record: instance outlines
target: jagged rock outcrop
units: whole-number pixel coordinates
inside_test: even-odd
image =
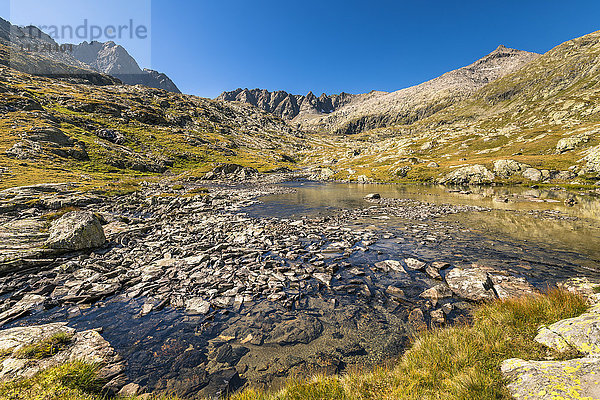
[[[515,71],[527,63],[537,58],[538,54],[517,50],[499,46],[496,50],[472,64],[416,86],[389,93],[375,91],[360,95],[350,95],[343,93],[337,96],[323,96],[316,98],[311,92],[306,96],[295,96],[282,92],[271,93],[265,90],[255,89],[251,91],[244,89],[224,93],[217,98],[222,100],[246,102],[291,120],[302,128],[311,131],[327,131],[339,134],[350,134],[394,124],[410,124],[422,119],[464,99],[489,83]]]
[[[180,93],[180,91],[176,86],[166,75],[153,70],[147,69],[142,70],[135,59],[129,54],[125,48],[111,41],[105,43],[94,41],[90,43],[84,42],[78,45],[74,45],[71,55],[78,60],[89,66],[96,71],[110,75],[119,79],[124,83],[132,85],[139,84],[146,86],[165,90],[176,93]]]
[[[236,101],[251,104],[267,112],[272,113],[286,120],[292,120],[302,114],[328,114],[351,102],[357,95],[342,93],[335,95],[327,95],[323,93],[318,97],[311,92],[306,95],[295,95],[282,91],[269,92],[263,89],[245,89],[239,88],[233,91],[224,92],[215,100],[228,101]]]

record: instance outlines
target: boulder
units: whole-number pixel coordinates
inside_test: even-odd
[[[407,258],[403,260],[408,268],[412,270],[422,270],[426,267],[426,263],[417,259],[413,258]]]
[[[586,355],[600,356],[600,305],[597,305],[587,312],[578,317],[563,320],[546,327],[541,327],[535,339],[538,342],[558,351],[563,351],[569,349],[574,348]]]
[[[496,160],[494,163],[494,173],[498,176],[504,178],[508,178],[518,173],[525,171],[529,166],[514,160],[506,160]]]
[[[467,185],[487,184],[493,182],[495,175],[482,165],[477,164],[459,168],[440,179],[438,183],[444,184]]]
[[[447,273],[445,278],[449,286],[455,294],[465,299],[473,301],[479,301],[492,300],[497,298],[504,299],[538,294],[537,289],[530,284],[525,278],[511,275],[504,271],[477,264],[472,264],[471,267],[454,268]]]
[[[565,361],[526,361],[519,359],[510,359],[503,362],[501,366],[502,373],[508,381],[508,388],[514,398],[523,399],[553,400],[558,399],[600,399],[600,358],[594,358],[590,357]]]
[[[573,150],[578,147],[582,144],[587,143],[590,139],[589,135],[585,134],[579,134],[577,135],[560,139],[556,146],[556,153],[562,153]]]
[[[522,174],[524,178],[528,179],[532,181],[536,181],[537,182],[542,180],[543,179],[543,175],[541,171],[537,169],[533,168],[527,168]]]
[[[101,246],[107,241],[101,224],[99,220],[93,213],[84,211],[72,211],[64,215],[52,223],[50,230],[50,235],[45,244],[48,248],[65,251],[76,251],[94,248]]]
[[[585,297],[590,305],[600,304],[600,280],[596,279],[596,280],[585,277],[573,277],[565,281],[557,283],[557,286],[562,289],[566,290],[572,293]]]
[[[420,293],[420,297],[437,301],[437,300],[445,298],[452,297],[453,292],[447,285],[443,284],[439,284]]]
[[[451,290],[457,295],[465,299],[473,301],[477,301],[492,300],[497,298],[496,294],[493,288],[493,284],[487,272],[480,269],[472,268],[463,268],[455,267],[447,273],[445,278]]]
[[[369,193],[371,194],[367,194],[364,198],[367,200],[371,200],[380,199],[381,197],[382,196],[378,193]]]

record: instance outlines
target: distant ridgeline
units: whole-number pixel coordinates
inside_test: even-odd
[[[28,73],[46,76],[77,75],[100,84],[103,80],[110,84],[110,79],[98,77],[89,73],[99,73],[116,78],[126,84],[133,85],[139,84],[176,93],[181,93],[177,87],[166,74],[147,69],[141,69],[135,59],[122,46],[110,41],[105,43],[94,41],[77,44],[59,44],[51,36],[34,26],[20,27],[13,25],[9,22],[0,18],[0,44],[4,45],[0,62],[17,70]]]

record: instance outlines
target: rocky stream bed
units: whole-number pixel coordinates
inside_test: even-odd
[[[369,196],[360,206],[290,218],[261,215],[256,208],[264,195],[288,193],[297,189],[280,183],[289,178],[286,174],[271,174],[233,183],[215,181],[147,184],[135,194],[117,197],[79,191],[75,185],[41,185],[0,191],[0,255],[0,348],[4,357],[0,378],[7,379],[30,374],[34,365],[11,356],[22,343],[31,343],[50,332],[63,331],[75,335],[68,354],[60,353],[47,363],[79,358],[104,361],[108,391],[130,393],[169,391],[188,398],[203,398],[236,390],[246,384],[276,387],[290,376],[340,372],[351,366],[370,366],[401,355],[411,336],[422,330],[467,318],[469,310],[479,301],[536,292],[575,275],[598,279],[600,272],[581,267],[569,251],[546,251],[531,244],[482,235],[445,216],[491,212],[490,208]],[[539,213],[539,218],[570,218],[559,213]]]

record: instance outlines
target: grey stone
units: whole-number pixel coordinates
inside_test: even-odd
[[[98,219],[94,214],[84,211],[72,211],[64,215],[52,223],[50,230],[50,236],[45,244],[49,248],[67,251],[74,251],[98,247],[103,245],[106,241],[103,229]]]

